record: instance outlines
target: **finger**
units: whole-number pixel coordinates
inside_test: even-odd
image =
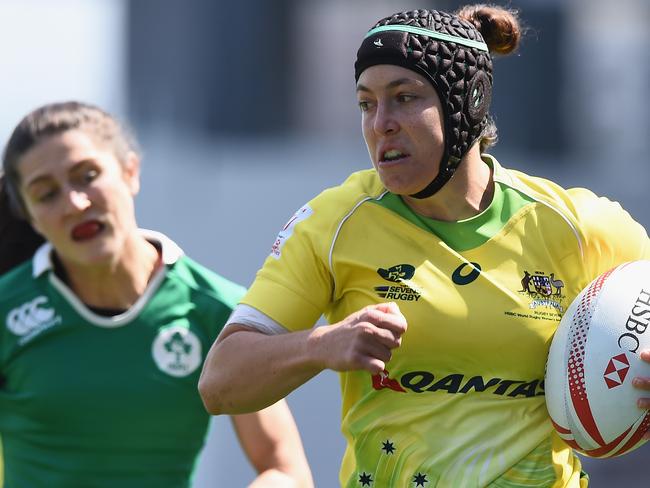
[[[402,334],[386,328],[374,326],[374,334],[373,336],[378,343],[385,347],[389,349],[394,349],[400,347],[402,342]]]
[[[352,349],[346,353],[347,358],[342,358],[345,370],[355,370],[364,369],[370,371],[376,372],[375,370],[380,367],[379,371],[383,371],[385,364],[391,359],[392,355],[391,349],[376,340],[370,341],[367,340],[360,342],[355,341],[352,345]]]
[[[635,377],[632,383],[634,387],[639,389],[646,390],[650,391],[650,378],[648,377]]]
[[[637,406],[642,409],[646,409],[646,410],[650,409],[650,398],[641,398],[637,400]]]
[[[377,327],[391,331],[397,339],[407,330],[407,322],[405,317],[400,312],[399,314],[387,313],[379,309],[366,309],[359,318],[360,320],[369,322]]]
[[[390,349],[401,346],[401,334],[396,333],[386,328],[379,327],[369,321],[361,321],[350,325],[351,329],[356,333],[348,339],[350,345],[360,351],[366,351],[370,344],[377,344]]]
[[[362,352],[364,356],[382,361],[384,363],[388,363],[392,357],[392,353],[391,348],[379,343],[371,343],[367,344],[365,350]]]
[[[379,359],[368,356],[362,364],[360,369],[365,370],[374,375],[382,372],[385,368],[385,363]]]
[[[640,355],[639,355],[641,359],[647,362],[650,362],[650,350],[646,349],[646,350],[641,351]]]

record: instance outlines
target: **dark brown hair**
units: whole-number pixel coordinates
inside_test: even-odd
[[[0,176],[0,274],[3,274],[32,256],[36,250],[44,241],[43,237],[36,233],[28,222],[22,219],[16,218],[11,209],[8,195],[6,189],[4,176]]]
[[[518,16],[518,11],[501,7],[484,4],[463,6],[456,14],[460,18],[473,24],[483,37],[491,53],[505,55],[517,50],[523,32]]]
[[[37,247],[43,242],[43,238],[34,231],[27,221],[29,217],[20,194],[20,177],[18,166],[21,159],[28,151],[45,138],[60,134],[70,130],[82,130],[92,137],[100,144],[104,144],[113,151],[118,161],[123,162],[130,152],[140,153],[132,135],[110,114],[96,106],[76,101],[70,101],[44,105],[27,114],[18,124],[11,135],[3,152],[3,171],[0,182],[0,273],[4,272],[31,256]]]

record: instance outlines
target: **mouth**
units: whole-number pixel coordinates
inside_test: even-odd
[[[72,229],[71,234],[72,239],[77,242],[84,241],[94,238],[104,230],[105,226],[104,224],[96,220],[90,220],[77,225]]]
[[[396,149],[391,149],[380,153],[379,163],[384,164],[393,163],[401,160],[407,157],[408,154]]]

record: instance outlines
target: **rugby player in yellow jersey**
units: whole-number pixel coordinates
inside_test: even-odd
[[[363,133],[374,168],[351,175],[342,185],[325,191],[301,208],[279,234],[261,271],[208,355],[198,388],[210,413],[241,413],[271,404],[326,368],[341,371],[342,429],[348,443],[340,473],[340,485],[347,487],[541,487],[583,487],[588,484],[578,458],[554,433],[545,407],[543,377],[549,342],[564,311],[579,291],[597,275],[624,261],[650,258],[650,244],[646,231],[619,206],[584,189],[563,189],[552,182],[506,169],[484,151],[495,139],[495,129],[488,112],[492,88],[492,52],[506,54],[516,49],[521,31],[513,12],[483,5],[463,8],[455,15],[431,10],[403,12],[381,20],[368,32],[358,52],[355,70]],[[311,328],[322,313],[331,325]]]

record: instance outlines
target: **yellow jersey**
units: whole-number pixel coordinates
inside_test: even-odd
[[[398,196],[387,192],[374,170],[355,172],[340,186],[326,190],[299,210],[279,234],[265,263],[242,303],[257,309],[290,331],[311,328],[322,314],[332,324],[367,305],[388,301],[397,302],[409,326],[384,373],[374,376],[362,370],[340,373],[342,397],[342,430],[348,442],[339,477],[342,487],[472,487],[587,486],[578,457],[553,431],[545,404],[543,379],[549,344],[561,317],[575,296],[597,275],[625,261],[650,258],[650,246],[646,231],[617,204],[583,189],[564,189],[549,181],[502,168],[492,156],[483,157],[493,170],[496,194],[489,208],[471,219],[450,223],[424,218],[413,213]]]

